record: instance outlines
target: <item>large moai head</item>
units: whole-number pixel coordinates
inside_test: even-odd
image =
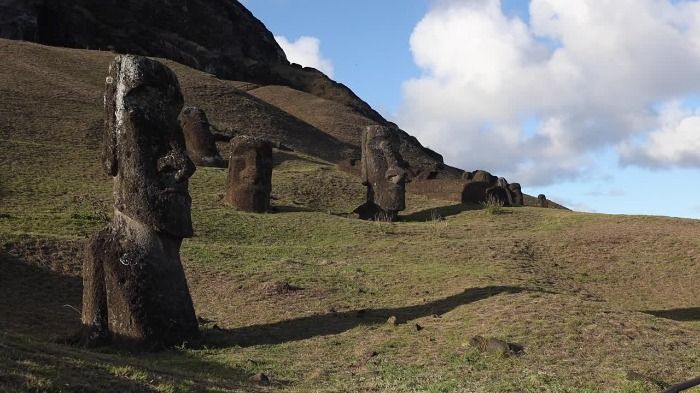
[[[225,201],[243,211],[263,213],[270,209],[270,196],[272,188],[272,175],[273,163],[271,142],[250,136],[237,136],[231,140],[231,149],[229,161]]]
[[[186,154],[184,137],[177,119],[184,102],[177,78],[173,72],[162,64],[147,58],[128,55],[116,56],[110,66],[106,84],[104,103],[106,133],[103,156],[103,165],[108,175],[114,177],[115,209],[128,217],[156,230],[180,238],[191,236],[193,232],[191,220],[191,199],[188,192],[188,180],[196,168]]]
[[[367,126],[362,136],[362,157],[361,161],[362,181],[368,188],[368,201],[373,203],[386,212],[397,212],[405,209],[405,185],[407,181],[408,173],[405,169],[406,165],[399,152],[401,142],[395,129],[387,126]]]
[[[210,124],[205,112],[201,109],[197,107],[186,107],[182,112],[180,116],[180,121],[184,134],[188,156],[196,165],[203,166],[225,167],[226,163],[221,157],[217,149],[215,139],[210,129]]]
[[[524,202],[524,199],[520,184],[518,183],[510,183],[508,187],[510,192],[512,196],[513,204],[513,206],[523,206]]]
[[[549,206],[549,203],[545,195],[543,194],[539,194],[538,197],[538,203],[539,207],[546,208],[550,207]]]
[[[478,204],[486,202],[489,197],[489,190],[495,186],[497,186],[497,177],[486,171],[482,170],[477,170],[473,172],[465,172],[462,177],[465,182],[462,191],[462,203],[469,204]]]

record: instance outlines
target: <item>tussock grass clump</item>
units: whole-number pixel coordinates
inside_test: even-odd
[[[486,201],[482,203],[484,210],[488,215],[494,215],[503,214],[504,212],[503,206],[503,202],[495,197],[491,196]]]

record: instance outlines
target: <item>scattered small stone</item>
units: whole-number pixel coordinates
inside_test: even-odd
[[[415,327],[416,331],[420,331],[424,329],[424,327],[418,324],[415,324]]]
[[[250,379],[250,381],[258,384],[262,386],[269,386],[271,382],[269,378],[266,374],[262,373],[260,373],[253,375]]]
[[[503,357],[507,357],[513,355],[520,355],[524,350],[523,346],[516,344],[510,343],[494,338],[485,338],[481,336],[475,336],[470,339],[470,345],[478,349],[479,351]]]
[[[388,324],[393,326],[397,326],[398,324],[398,320],[396,316],[392,316],[388,318],[387,323]]]
[[[6,219],[11,218],[11,215],[6,213],[0,213],[0,219]]]

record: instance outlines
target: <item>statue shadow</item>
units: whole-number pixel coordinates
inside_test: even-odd
[[[272,345],[307,339],[315,337],[339,334],[362,325],[377,325],[385,323],[389,317],[397,317],[397,323],[402,324],[414,319],[434,315],[442,315],[462,305],[468,304],[501,294],[513,294],[529,291],[542,291],[534,289],[506,286],[491,286],[489,287],[468,289],[458,294],[424,304],[395,308],[357,310],[315,315],[267,324],[255,325],[232,329],[214,329],[203,332],[202,345],[218,348],[236,346],[246,347],[258,345]]]
[[[301,206],[274,205],[273,204],[271,212],[270,210],[270,213],[274,214],[283,213],[288,213],[309,212],[313,212],[317,211],[307,207]]]
[[[665,310],[653,310],[643,311],[644,313],[655,316],[661,318],[684,322],[689,322],[700,321],[700,307],[696,307],[692,308],[675,309]]]
[[[82,279],[76,276],[63,274],[0,249],[0,334],[0,358],[4,373],[0,371],[0,390],[18,388],[27,389],[35,384],[37,379],[52,381],[53,386],[59,386],[66,391],[100,391],[104,389],[123,392],[160,392],[146,381],[131,379],[114,371],[123,369],[125,373],[143,371],[154,379],[190,387],[190,390],[255,391],[255,385],[249,381],[250,372],[245,369],[208,361],[193,353],[181,350],[170,350],[154,353],[134,353],[121,351],[105,347],[96,350],[65,344],[80,328],[80,307],[82,300]],[[31,373],[25,373],[27,361],[36,364]],[[280,380],[272,381],[273,387],[283,387],[287,382]],[[90,375],[90,380],[85,380],[85,375]]]
[[[444,206],[424,210],[405,215],[400,216],[400,221],[411,222],[425,222],[456,215],[466,211],[480,210],[484,208],[478,205],[460,204],[456,204],[452,205]]]

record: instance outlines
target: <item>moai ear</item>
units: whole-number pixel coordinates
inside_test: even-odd
[[[105,124],[105,128],[103,144],[102,159],[102,163],[106,174],[113,177],[118,174],[117,146],[116,133],[113,129]]]
[[[113,177],[117,175],[118,171],[117,146],[116,113],[116,98],[119,71],[121,67],[121,57],[118,55],[110,65],[108,75],[105,82],[104,107],[104,133],[103,140],[102,163],[106,174]]]

